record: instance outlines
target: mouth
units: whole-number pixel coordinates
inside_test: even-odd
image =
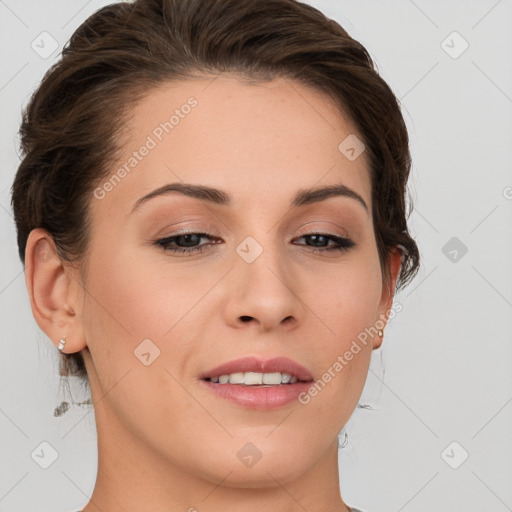
[[[305,367],[290,359],[283,357],[276,357],[269,359],[263,359],[252,356],[231,361],[216,367],[200,375],[201,385],[207,390],[223,400],[227,400],[239,407],[261,411],[270,411],[296,403],[299,396],[307,390],[313,380],[312,374]]]
[[[295,375],[289,373],[273,372],[269,373],[253,372],[235,372],[228,374],[224,374],[215,376],[202,379],[213,383],[224,384],[235,384],[247,386],[264,387],[268,387],[284,385],[291,385],[300,382],[312,382],[312,379],[306,380],[301,379]]]
[[[216,367],[206,372],[200,376],[201,379],[210,382],[220,384],[234,384],[246,386],[256,386],[263,387],[292,385],[299,382],[312,382],[313,378],[308,369],[296,362],[285,357],[276,357],[268,359],[263,359],[252,356],[231,361]]]

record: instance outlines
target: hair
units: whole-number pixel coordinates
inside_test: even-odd
[[[27,239],[32,228],[41,227],[51,235],[60,258],[70,264],[86,262],[90,229],[89,206],[94,188],[109,174],[111,165],[119,155],[122,127],[137,101],[150,93],[153,88],[177,81],[226,72],[235,72],[243,79],[269,80],[279,77],[292,79],[324,93],[351,119],[362,137],[370,169],[374,231],[384,280],[389,281],[387,258],[396,247],[402,248],[402,262],[396,288],[400,289],[410,282],[419,269],[419,250],[407,228],[406,187],[411,165],[408,135],[397,98],[379,75],[367,50],[339,25],[311,6],[294,0],[137,0],[131,3],[115,3],[100,9],[82,23],[64,46],[61,57],[46,73],[24,110],[19,132],[22,159],[12,186],[12,200],[20,259],[24,265]],[[83,356],[79,353],[61,355],[60,376],[72,375],[88,381]]]

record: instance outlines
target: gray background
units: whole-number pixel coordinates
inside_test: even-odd
[[[464,512],[512,510],[512,342],[512,2],[508,0],[455,1],[385,0],[311,0],[307,1],[335,19],[368,48],[380,71],[400,99],[410,132],[414,167],[409,187],[415,208],[410,218],[411,229],[419,244],[423,267],[414,282],[395,298],[404,308],[388,325],[382,349],[374,352],[367,383],[360,402],[368,407],[355,410],[340,439],[341,491],[345,500],[370,512]],[[21,108],[74,29],[107,1],[30,1],[0,0],[0,107],[1,115],[0,230],[1,259],[0,272],[0,381],[0,512],[76,510],[87,502],[95,482],[97,457],[93,410],[77,405],[62,417],[53,417],[54,408],[68,397],[59,381],[56,349],[37,326],[31,314],[22,267],[18,258],[10,202],[10,187],[18,164],[17,135]],[[59,46],[50,56],[38,54],[31,46],[33,40],[43,52],[40,33],[47,31]],[[44,470],[33,453],[52,453],[42,442],[49,442],[59,456],[51,466]],[[73,396],[77,402],[86,398],[71,380]],[[44,49],[51,50],[50,39],[45,39]]]

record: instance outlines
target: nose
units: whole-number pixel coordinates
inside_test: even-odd
[[[262,333],[274,330],[283,330],[288,331],[296,328],[299,324],[304,313],[304,305],[300,298],[300,281],[298,276],[294,274],[292,267],[285,262],[277,249],[265,248],[260,256],[250,263],[236,255],[234,268],[230,273],[230,277],[227,301],[223,312],[225,321],[229,326],[241,329],[255,329]]]

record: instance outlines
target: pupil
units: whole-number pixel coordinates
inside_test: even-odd
[[[321,239],[325,237],[322,235],[311,235],[312,240],[318,242],[320,238]]]
[[[190,240],[191,237],[196,237],[197,239],[197,235],[195,234],[188,234],[186,235],[182,235],[181,238],[185,239],[185,245],[188,246],[193,246],[194,244],[192,239],[192,243]],[[197,243],[197,240],[196,241]]]

